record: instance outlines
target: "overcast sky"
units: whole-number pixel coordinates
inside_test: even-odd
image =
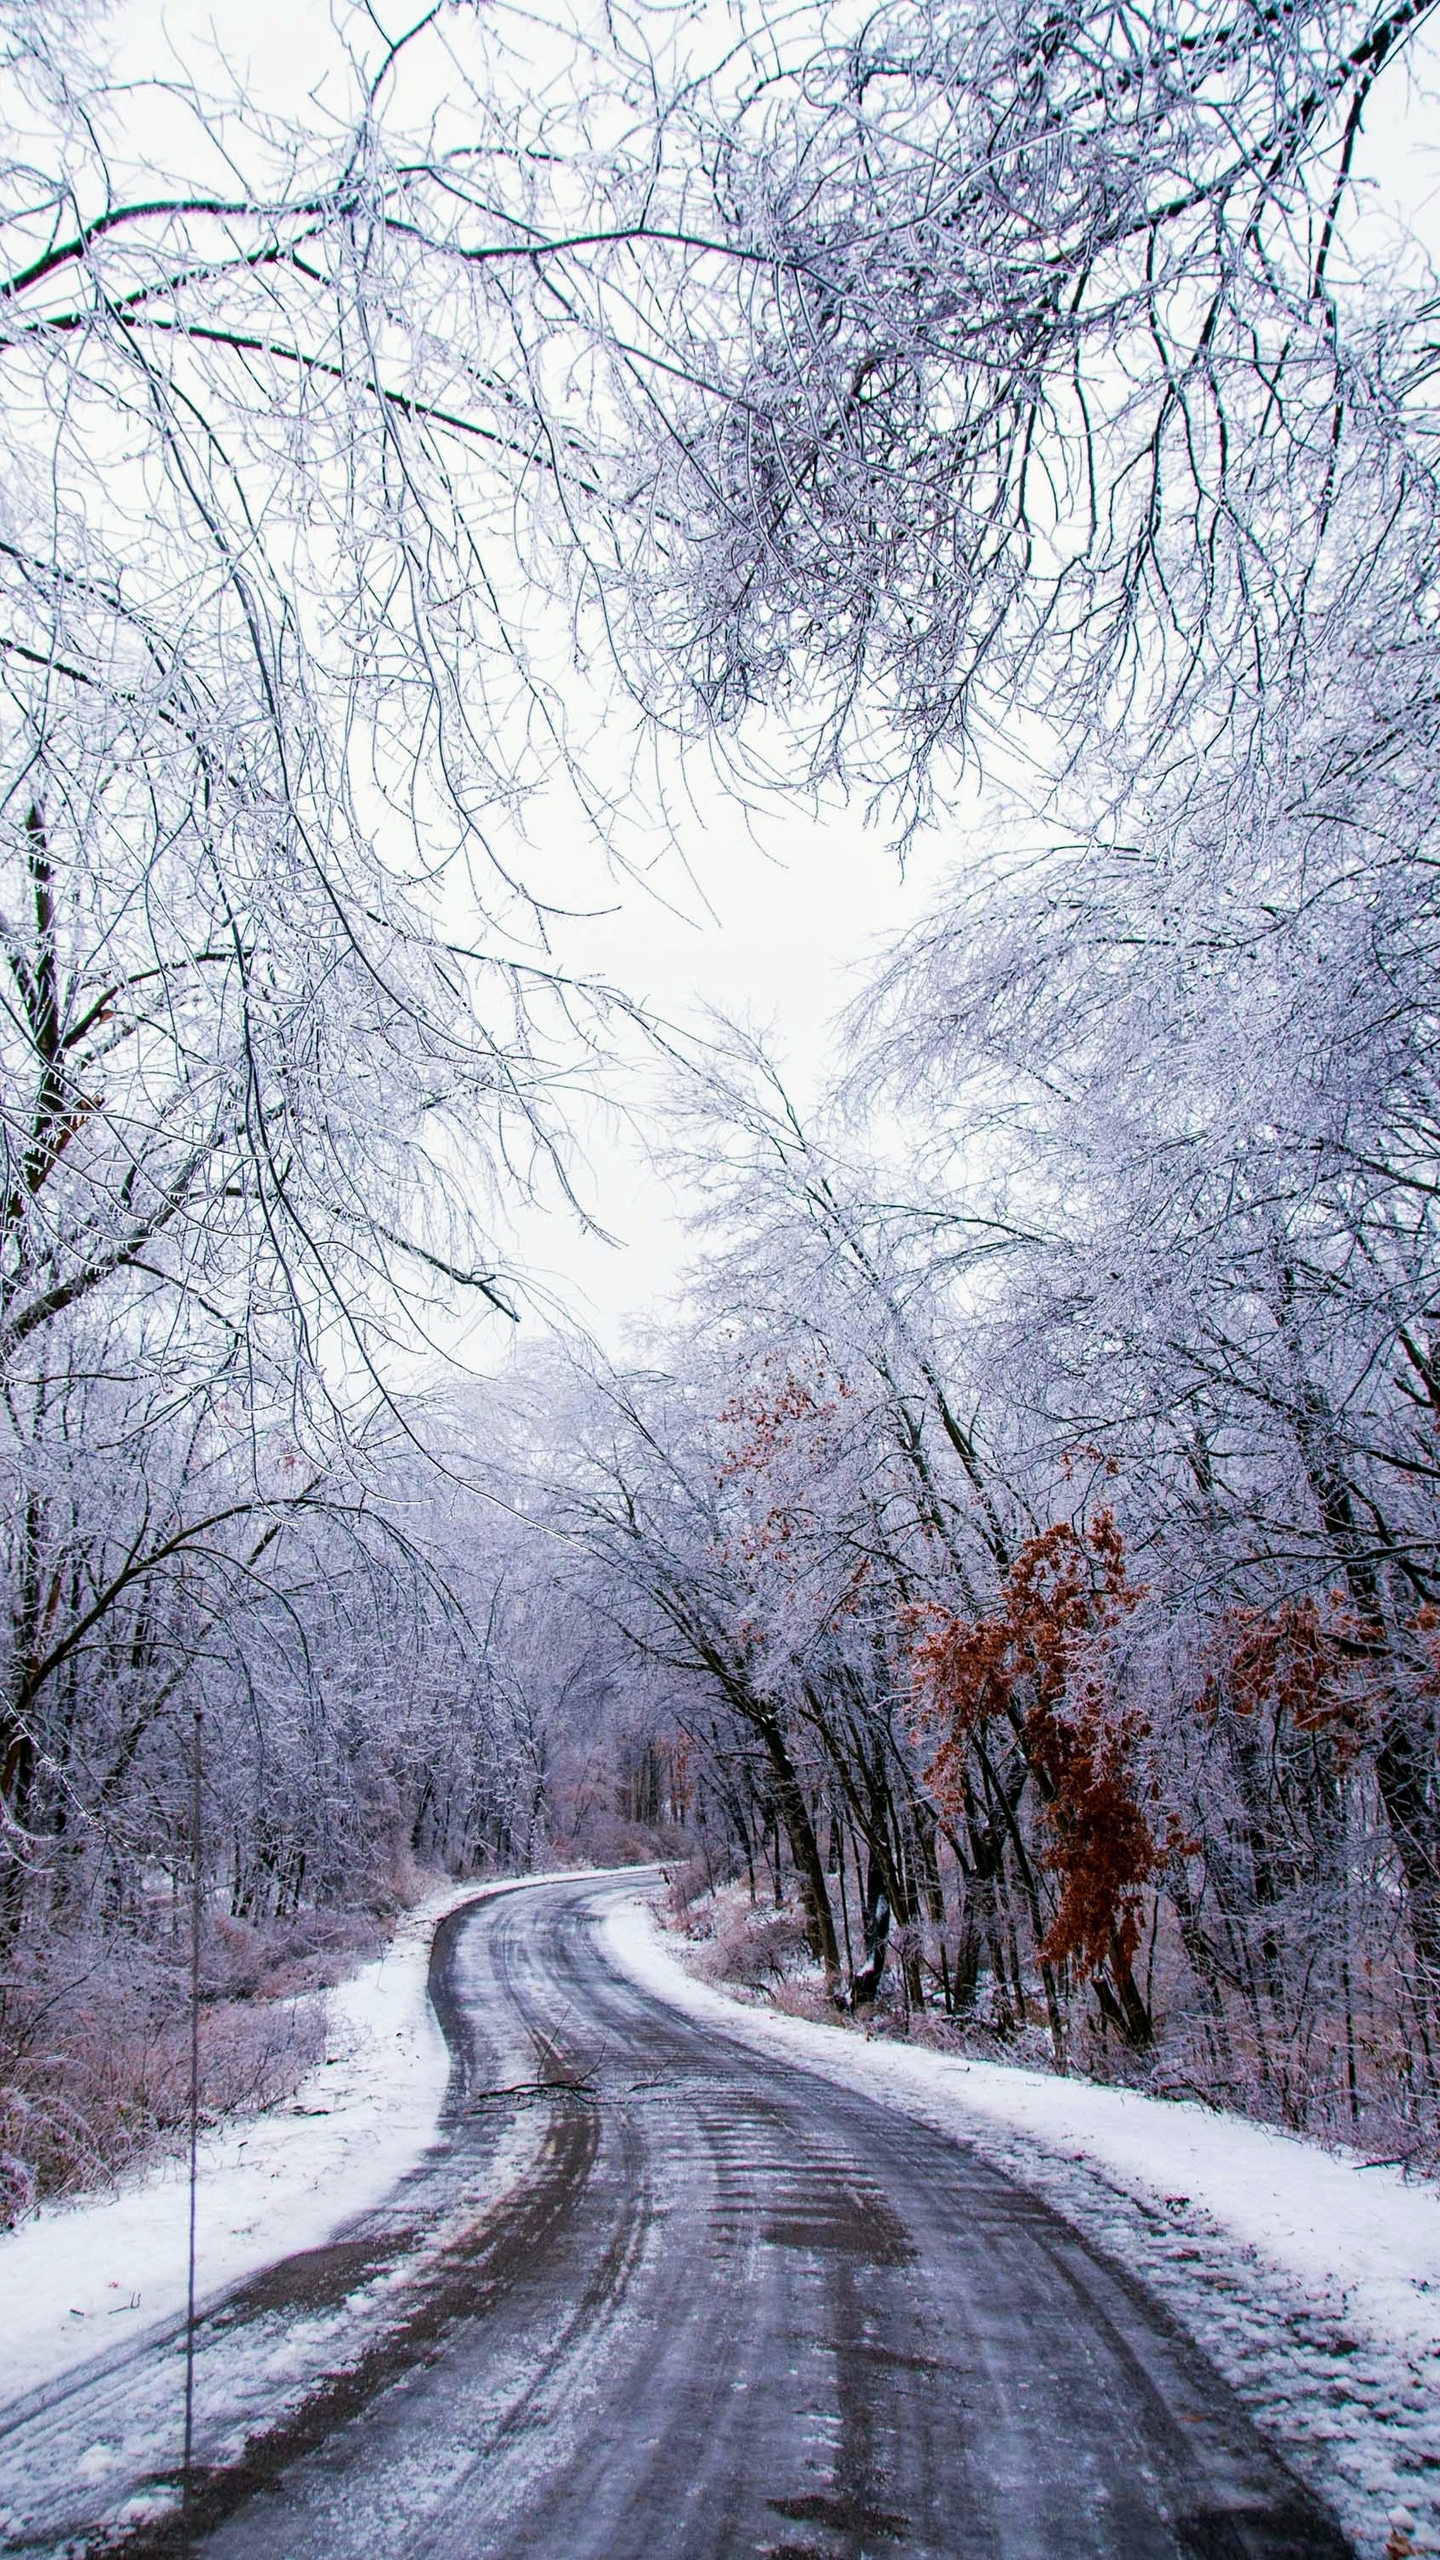
[[[931,903],[953,854],[953,837],[938,829],[907,855],[904,872],[883,834],[864,826],[858,809],[819,820],[780,805],[764,813],[752,834],[715,792],[704,815],[685,828],[685,853],[713,912],[673,866],[660,875],[683,906],[678,915],[638,890],[626,895],[622,909],[573,937],[592,967],[681,1024],[709,1006],[769,1032],[802,1102],[814,1100],[832,1067],[831,1022],[863,981],[865,961]],[[579,1316],[613,1344],[631,1311],[643,1313],[672,1282],[686,1254],[682,1205],[647,1167],[641,1143],[622,1126],[596,1127],[590,1141],[589,1203],[622,1241],[618,1250],[577,1236],[558,1218],[522,1220],[519,1231],[528,1257],[579,1299]]]

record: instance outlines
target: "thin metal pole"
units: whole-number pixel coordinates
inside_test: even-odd
[[[187,2541],[192,2510],[192,2475],[194,2409],[197,2243],[198,2145],[200,2114],[200,1958],[203,1897],[202,1744],[202,1712],[198,1702],[194,1710],[190,1812],[191,1885],[190,1904],[190,2048],[187,2301],[185,2348],[184,2429],[182,2473],[182,2515]]]

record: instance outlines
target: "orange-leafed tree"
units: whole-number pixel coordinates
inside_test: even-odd
[[[1236,1606],[1227,1611],[1209,1648],[1209,1674],[1201,1702],[1208,1713],[1226,1709],[1246,1719],[1266,1714],[1300,1734],[1330,1734],[1338,1739],[1342,1753],[1356,1746],[1363,1718],[1364,1680],[1358,1675],[1375,1641],[1341,1594],[1332,1592],[1322,1600],[1311,1595],[1285,1600],[1270,1608]]]
[[[1122,1534],[1108,1511],[1084,1529],[1058,1521],[1019,1550],[990,1615],[970,1619],[929,1607],[912,1624],[911,1673],[923,1731],[937,1739],[926,1777],[947,1815],[957,1815],[969,1798],[973,1756],[987,1749],[990,1728],[1001,1727],[1019,1751],[1038,1800],[1045,1839],[1038,1862],[1056,1881],[1059,1894],[1036,1951],[1046,1974],[1063,1965],[1095,1982],[1103,2011],[1135,2045],[1149,2043],[1153,2024],[1134,1972],[1145,1889],[1166,1865],[1172,1845],[1167,1832],[1157,1829],[1153,1794],[1142,1765],[1149,1720],[1120,1694],[1115,1638],[1145,1593],[1129,1577]]]

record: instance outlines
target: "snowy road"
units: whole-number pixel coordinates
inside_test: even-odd
[[[445,2141],[385,2213],[229,2298],[202,2335],[208,2459],[187,2547],[234,2560],[714,2560],[945,2555],[947,2560],[1197,2560],[1341,2560],[1347,2544],[1262,2445],[1236,2400],[1157,2307],[1040,2203],[957,2144],[856,2094],[754,2053],[662,2005],[607,1961],[596,1923],[634,1879],[538,1885],[459,1914],[439,1931],[433,1981],[457,2065]],[[50,2550],[89,2520],[74,2473],[42,2518],[36,2470],[91,2434],[103,2447],[124,2432],[116,2409],[175,2360],[163,2342],[37,2412],[9,2450],[28,2470],[31,2531],[9,2547]],[[279,2395],[274,2423],[255,2433],[255,2375],[283,2369],[287,2321],[329,2337],[329,2381]],[[137,2557],[186,2549],[173,2517],[141,2526],[122,2546]],[[252,2414],[224,2458],[225,2415],[248,2389]]]

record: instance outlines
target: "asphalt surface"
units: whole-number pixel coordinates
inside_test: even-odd
[[[96,2542],[59,2511],[20,2548],[122,2551],[136,2560],[189,2551],[232,2560],[855,2560],[1172,2560],[1342,2560],[1350,2546],[1258,2436],[1234,2395],[1146,2292],[1042,2204],[959,2144],[800,2070],[769,2061],[668,2009],[607,1963],[596,1926],[627,1880],[540,1885],[457,1913],[438,1933],[431,1986],[455,2062],[441,2144],[386,2212],[215,2306],[200,2342],[202,2362],[257,2334],[270,2353],[287,2320],[332,2320],[332,2371],[234,2454],[205,2463],[183,2528],[172,2518]]]

